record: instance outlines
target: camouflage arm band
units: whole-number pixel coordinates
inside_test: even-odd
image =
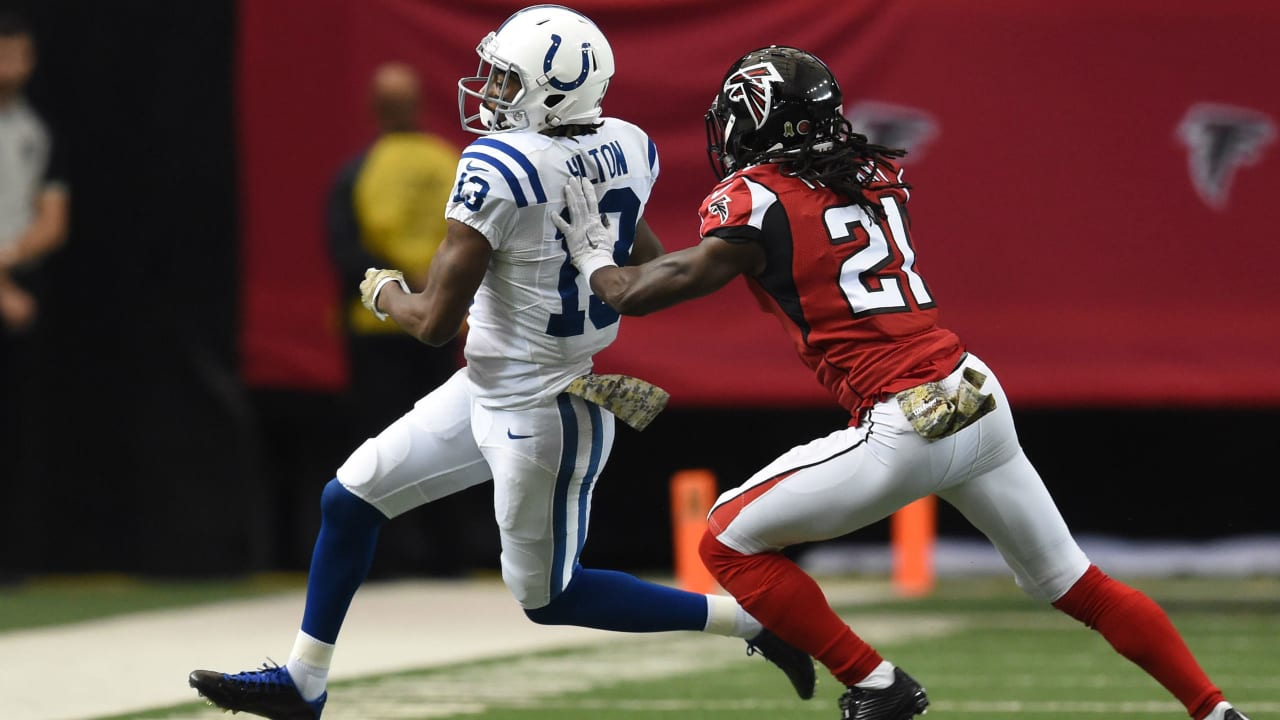
[[[638,378],[616,374],[590,374],[575,379],[567,386],[566,392],[603,407],[629,426],[639,431],[644,429],[667,405],[669,394],[661,388]]]

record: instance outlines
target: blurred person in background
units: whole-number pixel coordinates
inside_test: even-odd
[[[23,435],[31,430],[22,423],[24,402],[34,402],[33,376],[40,363],[38,338],[42,293],[42,263],[65,242],[68,226],[69,195],[60,152],[46,122],[34,110],[25,96],[26,86],[37,64],[35,39],[24,18],[12,11],[0,13],[0,384],[0,459],[7,481],[22,472],[24,448],[29,445]]]
[[[422,397],[448,379],[460,365],[459,344],[455,338],[435,348],[407,334],[392,320],[381,322],[363,307],[358,287],[368,267],[402,268],[410,288],[423,289],[433,257],[446,233],[445,207],[452,191],[459,150],[442,138],[422,130],[420,77],[411,66],[397,61],[378,65],[369,81],[369,109],[378,131],[377,138],[341,168],[331,188],[327,210],[329,248],[342,288],[347,289],[344,323],[350,382],[344,398],[353,440],[357,444],[373,436],[411,408],[414,399]],[[374,571],[378,575],[428,574],[457,576],[470,565],[467,551],[453,546],[466,535],[468,514],[453,504],[432,506],[384,530]]]
[[[719,182],[699,207],[701,242],[643,264],[618,267],[592,183],[575,179],[564,187],[570,220],[559,220],[574,263],[597,296],[622,315],[643,315],[717,290],[742,275],[762,307],[778,317],[803,361],[851,416],[848,426],[785,453],[714,503],[699,550],[705,565],[746,610],[788,643],[814,656],[846,688],[839,701],[843,720],[905,720],[925,712],[930,702],[921,684],[878,653],[834,612],[816,581],[782,552],[790,546],[840,537],[880,521],[918,499],[934,493],[957,509],[997,547],[1024,592],[1096,630],[1120,653],[1165,687],[1195,720],[1246,720],[1206,675],[1165,613],[1149,596],[1103,573],[1078,546],[1043,482],[1019,444],[1008,400],[996,376],[954,333],[938,325],[937,302],[920,273],[906,206],[912,192],[897,161],[906,151],[871,143],[844,119],[840,86],[824,62],[801,49],[772,46],[749,52],[730,67],[706,117],[709,157]]]
[[[783,670],[800,698],[812,698],[816,676],[812,657],[780,641],[728,595],[694,593],[646,581],[625,572],[584,567],[580,561],[588,534],[592,497],[612,449],[616,418],[642,429],[666,400],[641,380],[593,373],[594,355],[615,341],[620,318],[590,295],[553,223],[566,209],[560,193],[546,193],[574,176],[592,176],[611,203],[618,262],[649,260],[664,252],[642,215],[660,170],[657,148],[645,131],[630,122],[603,115],[601,106],[614,69],[613,51],[601,30],[585,16],[562,6],[540,5],[517,12],[479,43],[477,75],[459,81],[459,112],[463,128],[482,136],[463,150],[447,210],[448,232],[433,260],[425,288],[413,293],[399,270],[370,268],[361,284],[364,306],[381,318],[389,317],[421,341],[437,347],[455,337],[466,321],[465,367],[350,455],[321,494],[321,526],[313,553],[302,619],[286,664],[237,673],[195,669],[187,682],[212,703],[224,709],[275,718],[318,719],[326,703],[330,666],[350,603],[370,570],[380,530],[389,520],[461,490],[491,483],[505,585],[531,622],[635,633],[693,631],[737,638]]]

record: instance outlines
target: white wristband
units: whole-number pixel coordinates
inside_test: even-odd
[[[611,254],[599,253],[594,253],[581,259],[579,270],[588,280],[588,284],[592,275],[598,270],[605,267],[618,267]]]
[[[388,318],[388,314],[377,309],[377,300],[380,292],[384,285],[391,282],[397,282],[405,294],[410,294],[411,291],[403,279],[388,276],[381,278],[375,286],[372,295],[371,304],[375,315],[380,321],[384,321]]]

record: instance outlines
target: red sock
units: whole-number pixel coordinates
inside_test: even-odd
[[[708,531],[702,538],[699,550],[704,563],[722,587],[735,597],[744,609],[780,638],[811,655],[828,668],[834,677],[846,686],[850,686],[868,676],[883,660],[878,652],[855,634],[833,611],[817,583],[793,562],[780,553],[744,555],[723,545]]]
[[[1186,708],[1191,717],[1200,720],[1225,698],[1207,677],[1162,609],[1144,593],[1109,577],[1093,565],[1053,606],[1100,633],[1116,651],[1143,669],[1174,695]]]

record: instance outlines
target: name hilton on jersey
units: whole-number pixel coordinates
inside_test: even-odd
[[[583,154],[575,155],[567,161],[568,171],[573,177],[592,176],[596,182],[628,173],[627,161],[620,142],[614,141],[606,144],[588,149]],[[587,172],[587,162],[593,163],[596,170],[592,175]]]

